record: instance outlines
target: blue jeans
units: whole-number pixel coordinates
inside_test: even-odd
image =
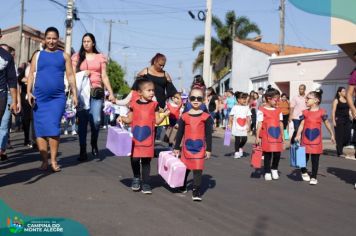
[[[79,140],[80,146],[86,146],[86,142],[87,132],[88,122],[90,123],[91,131],[91,143],[92,145],[97,143],[100,128],[101,118],[101,112],[103,105],[103,101],[102,99],[98,99],[90,98],[90,109],[88,110],[84,110],[78,111],[77,116],[78,114],[78,130]]]
[[[68,132],[69,124],[70,122],[71,124],[71,129],[72,133],[74,131],[76,131],[76,116],[71,117],[73,118],[69,118],[65,120],[64,125],[64,130],[67,130]]]
[[[0,123],[1,125],[1,120],[6,109],[7,103],[8,94],[7,91],[1,90],[0,91]]]
[[[9,135],[9,128],[11,117],[11,111],[9,110],[9,106],[12,102],[12,98],[10,94],[8,94],[7,100],[7,104],[5,110],[5,111],[2,117],[0,127],[0,147],[2,151],[6,150],[6,146],[8,141]]]

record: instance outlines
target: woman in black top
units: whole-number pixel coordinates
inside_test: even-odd
[[[166,58],[163,54],[157,53],[151,60],[151,66],[143,69],[138,74],[139,77],[145,76],[145,77],[153,82],[155,87],[155,96],[159,105],[160,108],[164,109],[166,105],[166,99],[169,97],[173,96],[177,91],[174,86],[172,82],[172,80],[169,74],[165,71],[163,69],[166,63]]]
[[[336,141],[336,146],[337,156],[339,156],[343,154],[343,147],[349,144],[351,134],[350,119],[350,109],[346,99],[346,89],[343,87],[339,87],[332,105],[332,119],[335,131]]]
[[[214,120],[215,121],[217,110],[218,112],[218,96],[216,94],[215,90],[211,87],[209,87],[206,93],[208,110],[211,116]]]

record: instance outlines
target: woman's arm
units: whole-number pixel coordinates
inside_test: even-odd
[[[335,128],[336,126],[336,110],[338,102],[337,98],[336,100],[335,98],[332,104],[332,111],[331,115],[332,117],[332,121]]]
[[[185,122],[181,119],[179,119],[178,124],[178,128],[176,136],[176,141],[174,147],[174,151],[176,155],[179,155],[181,143],[184,133],[185,126]]]
[[[353,85],[349,85],[347,91],[347,96],[346,96],[348,104],[352,112],[353,116],[353,118],[356,118],[356,109],[354,104],[353,97],[355,89],[355,86]]]
[[[34,80],[34,73],[36,73],[37,59],[39,55],[40,52],[37,52],[33,57],[34,60],[31,61],[30,69],[27,82],[27,98],[30,105],[31,106],[33,106],[33,102],[35,98],[32,93],[33,86]]]
[[[109,92],[109,101],[113,102],[113,103],[115,102],[115,98],[113,92],[109,79],[106,72],[106,62],[101,62],[101,75],[102,81],[105,87]]]

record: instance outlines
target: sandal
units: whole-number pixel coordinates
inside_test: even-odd
[[[52,172],[60,172],[61,170],[61,169],[57,164],[55,165],[51,165]]]

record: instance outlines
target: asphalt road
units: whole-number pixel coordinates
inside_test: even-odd
[[[23,147],[20,133],[13,134],[12,138],[15,149],[9,151],[10,161],[0,163],[0,197],[12,208],[26,215],[48,217],[64,217],[79,221],[87,227],[92,236],[147,235],[249,235],[258,236],[271,235],[276,236],[283,235],[355,235],[356,203],[356,191],[353,186],[356,181],[356,162],[352,160],[340,159],[333,156],[322,156],[320,161],[319,184],[315,186],[302,182],[299,171],[290,168],[287,152],[283,153],[279,168],[281,177],[278,181],[265,182],[260,171],[254,171],[249,164],[249,156],[251,145],[247,144],[245,151],[246,158],[235,159],[225,154],[233,152],[233,147],[223,147],[221,138],[215,137],[213,144],[213,158],[207,161],[206,168],[203,174],[203,202],[195,202],[191,201],[191,191],[185,194],[177,193],[168,187],[161,177],[157,175],[157,159],[153,160],[151,167],[153,194],[149,195],[131,191],[130,186],[132,174],[129,158],[115,157],[105,148],[106,132],[102,131],[100,135],[100,157],[84,163],[77,163],[79,149],[77,137],[67,136],[61,139],[59,162],[63,170],[59,173],[44,172],[37,169],[40,165],[38,153]]]

